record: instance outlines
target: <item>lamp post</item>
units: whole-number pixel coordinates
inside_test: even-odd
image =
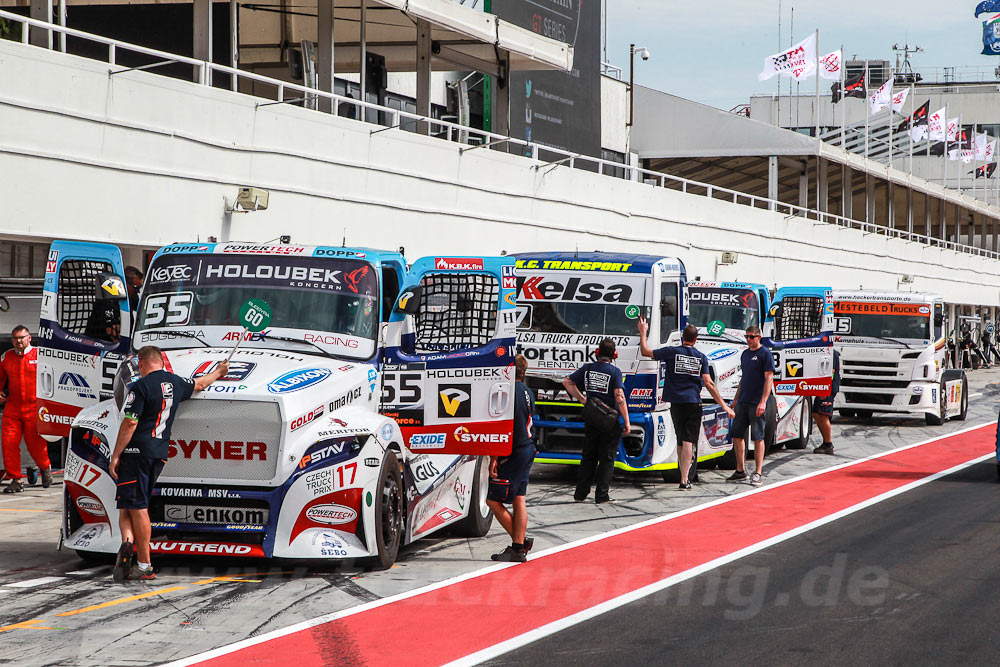
[[[650,59],[650,51],[645,47],[637,47],[634,43],[630,45],[630,62],[629,85],[629,120],[626,126],[630,127],[633,125],[634,117],[634,58],[637,54],[644,60]]]

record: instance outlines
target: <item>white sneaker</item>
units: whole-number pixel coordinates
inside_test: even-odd
[[[761,474],[755,472],[751,475],[750,480],[750,484],[754,486],[758,486],[762,485],[762,478]]]

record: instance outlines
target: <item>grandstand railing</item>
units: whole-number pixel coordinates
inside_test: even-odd
[[[630,165],[575,153],[538,143],[473,128],[448,121],[388,107],[202,60],[149,48],[0,10],[0,18],[21,23],[20,42],[28,45],[31,29],[41,29],[107,46],[107,64],[122,66],[121,72],[139,68],[155,74],[155,66],[165,64],[185,64],[193,67],[199,85],[211,85],[214,73],[271,86],[276,90],[276,102],[300,102],[305,106],[317,108],[319,100],[328,100],[333,114],[337,114],[342,104],[354,108],[354,118],[367,118],[369,110],[386,130],[397,129],[424,132],[436,137],[466,144],[460,152],[482,147],[509,149],[513,145],[521,155],[531,159],[533,170],[550,169],[563,165],[582,168],[609,176],[620,177],[686,193],[784,214],[789,218],[800,218],[924,244],[967,254],[999,259],[1000,252],[959,243],[883,225],[798,206],[660,172],[647,170]],[[117,62],[121,51],[160,60],[138,67],[124,67]]]

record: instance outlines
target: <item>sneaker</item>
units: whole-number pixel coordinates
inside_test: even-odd
[[[51,468],[47,469],[41,470],[41,484],[42,488],[50,488],[52,481],[52,477]]]
[[[574,496],[574,502],[579,503],[585,502],[587,499],[586,497],[582,498],[581,498]]]
[[[679,490],[691,490],[693,485],[689,482],[685,483],[680,483],[678,487]]]
[[[129,578],[131,572],[134,555],[133,544],[129,541],[124,541],[120,547],[117,553],[113,570],[113,580],[119,584]]]
[[[524,553],[527,554],[533,548],[534,538],[530,536],[526,536],[524,539]]]
[[[813,449],[813,453],[820,454],[827,454],[831,455],[834,454],[834,448],[832,443],[824,443]]]
[[[20,480],[15,478],[16,479],[11,479],[10,483],[3,489],[3,493],[8,494],[23,492],[24,488]]]
[[[750,477],[750,484],[754,486],[758,486],[762,485],[762,478],[761,474],[754,472]]]
[[[735,471],[725,480],[728,482],[737,482],[744,481],[748,479],[748,474],[744,471]]]
[[[157,579],[152,565],[148,568],[136,567],[134,573],[138,576],[132,577],[136,579],[145,581]]]
[[[615,499],[611,498],[612,497],[608,497],[603,499],[597,500],[595,500],[596,505],[597,504],[616,503]]]
[[[33,486],[37,483],[38,479],[38,473],[37,469],[33,467],[29,467],[26,471],[27,486]]]
[[[512,546],[508,546],[499,553],[491,555],[491,560],[502,562],[526,562],[526,553],[523,551],[516,551]]]

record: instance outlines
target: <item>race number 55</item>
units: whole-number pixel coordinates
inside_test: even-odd
[[[191,305],[194,295],[190,292],[181,292],[172,294],[154,295],[147,298],[143,314],[143,327],[150,327],[164,325],[184,325],[189,321]]]

